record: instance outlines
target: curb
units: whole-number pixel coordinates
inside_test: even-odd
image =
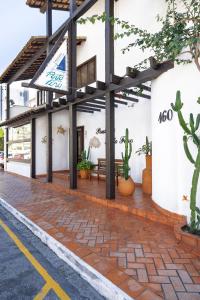
[[[51,236],[16,209],[5,201],[4,199],[0,198],[0,205],[1,205],[22,223],[36,236],[53,251],[56,255],[70,266],[85,280],[100,294],[109,300],[133,300],[133,298],[128,295],[110,281],[105,277],[84,261],[63,245]]]

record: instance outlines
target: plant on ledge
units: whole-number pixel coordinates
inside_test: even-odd
[[[81,161],[77,164],[77,168],[80,172],[80,177],[83,179],[87,179],[89,175],[89,171],[94,167],[93,163],[89,160],[90,152],[90,148],[89,146],[88,151],[84,150],[81,155]]]
[[[178,113],[178,117],[179,123],[183,130],[184,131],[183,142],[185,153],[189,161],[193,164],[194,168],[191,191],[190,196],[190,208],[191,212],[190,223],[187,229],[192,233],[200,234],[199,225],[200,227],[200,210],[196,206],[197,195],[197,191],[200,173],[200,138],[199,134],[200,118],[200,114],[197,114],[195,121],[194,116],[191,112],[189,122],[186,122],[183,116],[182,112],[183,104],[181,101],[181,95],[180,91],[177,91],[175,104],[171,104],[173,110]],[[192,141],[197,151],[196,157],[194,158],[190,150],[188,142]],[[200,104],[200,97],[197,102]]]
[[[146,143],[140,148],[135,152],[139,155],[145,155],[146,161],[146,168],[143,170],[142,175],[142,188],[144,193],[151,195],[152,193],[152,141],[151,143],[146,135]]]
[[[149,142],[147,135],[146,138],[146,143],[140,148],[135,152],[139,155],[142,155],[143,154],[147,156],[148,155],[152,155],[152,142]]]
[[[123,178],[120,179],[118,187],[119,193],[124,196],[129,196],[133,194],[135,187],[135,185],[132,179],[129,175],[130,168],[129,163],[130,157],[131,159],[132,149],[132,142],[129,138],[129,133],[128,128],[126,128],[124,140],[125,149],[124,153],[121,153],[123,162]]]

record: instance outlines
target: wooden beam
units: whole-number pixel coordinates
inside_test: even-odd
[[[53,176],[52,171],[52,113],[48,113],[47,118],[47,180],[48,182],[52,182]],[[46,34],[48,39],[47,50],[47,55],[50,53],[52,46],[53,45],[49,42],[49,38],[52,34],[52,0],[47,0],[46,19]],[[53,92],[47,91],[46,94],[46,101],[47,105],[51,106],[52,104],[53,96]]]
[[[155,70],[159,68],[160,64],[158,63],[154,57],[150,57],[149,59],[150,63],[150,67]]]
[[[95,111],[93,112],[97,111],[95,112],[101,112],[101,109],[95,108],[88,106],[90,107],[83,105],[85,104],[78,106],[77,108],[88,110]]]
[[[99,100],[94,99],[92,100],[84,103],[93,103],[105,106],[105,101],[106,100],[102,101]]]
[[[114,102],[122,105],[128,105],[128,103],[126,101],[118,100],[115,99]]]
[[[71,104],[69,106],[69,111],[70,129],[70,151],[69,155],[70,159],[69,158],[70,176],[70,188],[72,189],[76,189],[77,187],[77,115],[76,106]]]
[[[47,180],[48,182],[52,182],[52,150],[52,113],[49,112],[47,115]]]
[[[123,99],[137,103],[138,101],[139,103],[139,100],[135,98],[126,96],[127,95],[119,94],[114,94],[116,98]]]
[[[110,74],[110,76],[111,80],[110,78],[111,83],[118,85],[120,85],[121,81],[121,80],[124,78],[113,74]]]
[[[105,82],[99,81],[97,81],[96,84],[96,89],[101,90],[106,90],[106,86]]]
[[[133,78],[134,78],[139,74],[139,70],[135,69],[136,68],[127,67],[126,70],[126,76]]]
[[[77,30],[77,26],[76,22],[73,18],[69,26],[69,28],[68,34],[69,34],[68,42],[69,64],[69,89],[71,101],[72,102],[74,101],[76,96],[77,78],[77,49],[76,42]],[[70,188],[72,189],[76,189],[77,187],[77,116],[76,107],[71,104],[69,106],[70,128],[70,151],[69,155],[70,159]],[[72,18],[73,15],[77,8],[76,1],[77,0],[71,0],[70,3],[70,17]]]
[[[31,123],[31,175],[30,173],[31,177],[32,178],[36,178],[36,119],[34,118],[32,118]]]
[[[137,92],[129,89],[126,89],[122,91],[129,95],[133,95],[143,98],[147,99],[151,99],[151,96],[146,94],[140,93]]]
[[[81,105],[81,106],[85,105],[83,106],[94,108],[105,109],[105,105],[102,105],[90,103],[82,103],[84,104],[79,104],[78,107]]]
[[[59,98],[59,104],[62,105],[66,105],[67,103],[66,99],[62,98]]]
[[[78,91],[76,92],[77,98],[83,98],[86,94],[84,92]]]
[[[44,70],[59,48],[63,40],[66,33],[69,28],[70,23],[71,25],[71,20],[70,18],[66,21],[65,25],[65,29],[61,32],[59,37],[51,49],[48,55],[39,68],[32,79],[30,83],[30,84],[34,84],[35,82]],[[49,39],[50,43],[52,41],[51,38]],[[64,91],[64,94],[66,94],[66,91]],[[61,91],[60,93],[62,93]]]
[[[7,121],[10,117],[10,86],[8,83],[6,86],[6,119]]]
[[[136,87],[146,82],[151,81],[155,79],[161,75],[163,73],[173,68],[174,68],[174,63],[171,61],[166,61],[159,65],[158,69],[149,68],[139,73],[137,77],[135,78],[126,77],[122,79],[119,85],[117,87],[116,84],[111,83],[109,87],[111,91],[119,92],[127,88],[134,87]]]
[[[106,91],[106,122],[105,126],[106,130],[106,198],[111,199],[115,199],[115,162],[114,164],[115,158],[115,145],[114,141],[115,137],[115,123],[114,92],[108,88]],[[106,15],[105,30],[105,82],[107,87],[109,87],[110,81],[114,82],[117,78],[113,76],[114,72],[114,25],[110,22],[110,18],[114,17],[114,0],[105,0],[105,11]]]
[[[143,84],[142,84],[138,86],[140,88],[146,91],[152,92],[151,91],[151,87],[147,86]]]
[[[90,86],[86,86],[85,89],[85,93],[88,94],[94,94],[96,90],[96,88]]]
[[[98,0],[85,0],[80,6],[76,8],[76,9],[73,13],[71,17],[72,17],[72,19],[76,20],[78,19],[88,11],[97,1]]]
[[[62,90],[54,88],[47,87],[43,87],[30,82],[31,83],[22,82],[21,86],[24,87],[28,88],[32,88],[42,91],[46,91],[53,92],[65,95],[69,95],[69,92]]]
[[[8,150],[9,142],[8,144],[9,140],[9,130],[8,126],[5,130],[5,138],[6,142],[5,149],[5,155],[6,163],[7,165],[8,154]]]
[[[83,109],[81,108],[77,108],[77,112],[93,113],[92,114],[95,112],[93,110]]]
[[[59,107],[60,107],[60,106],[59,102],[53,101],[52,103],[53,107],[57,107],[55,108]]]

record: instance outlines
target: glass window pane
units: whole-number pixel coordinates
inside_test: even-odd
[[[30,123],[25,125],[13,128],[9,128],[9,134],[8,153],[8,159],[25,160],[30,160],[31,158],[31,127]]]

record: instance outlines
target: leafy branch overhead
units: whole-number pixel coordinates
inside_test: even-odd
[[[199,60],[200,56],[200,5],[199,0],[165,0],[167,7],[167,11],[165,17],[157,16],[157,22],[160,23],[160,29],[155,33],[151,33],[128,22],[114,17],[110,18],[110,21],[113,25],[116,24],[121,28],[121,32],[115,33],[115,39],[127,37],[133,37],[133,41],[128,44],[126,48],[122,49],[122,52],[130,51],[134,47],[139,47],[144,53],[146,49],[151,49],[155,58],[159,63],[168,60],[176,61],[179,64],[186,64],[194,61],[199,71],[200,71],[200,64]],[[78,23],[84,24],[89,21],[94,24],[97,21],[106,22],[106,14],[104,13],[101,15],[94,15],[90,17],[80,19]],[[135,67],[143,68],[147,66],[148,59],[146,59],[141,63]]]

